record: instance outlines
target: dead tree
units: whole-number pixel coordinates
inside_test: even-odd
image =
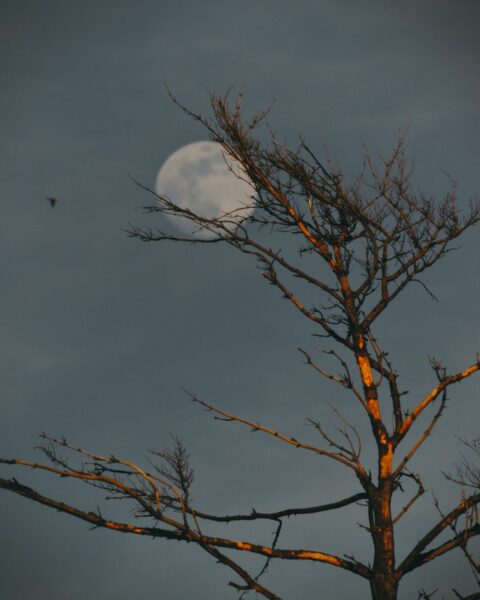
[[[357,488],[350,497],[321,505],[285,509],[274,512],[217,515],[203,512],[192,503],[190,492],[193,476],[184,446],[176,440],[173,448],[159,452],[157,470],[145,469],[115,456],[100,456],[48,435],[43,449],[50,462],[42,463],[16,459],[1,459],[2,463],[45,470],[66,478],[79,479],[104,491],[110,497],[130,500],[136,508],[135,517],[149,517],[153,524],[145,526],[145,519],[119,523],[97,512],[86,512],[46,496],[15,479],[0,479],[0,487],[101,527],[130,534],[192,542],[239,576],[231,585],[242,593],[252,590],[269,599],[281,598],[261,583],[261,575],[271,560],[317,561],[353,573],[368,582],[373,600],[396,600],[400,582],[409,573],[456,548],[463,549],[468,559],[467,541],[480,533],[477,511],[480,489],[472,489],[415,542],[406,556],[398,558],[395,553],[395,527],[425,490],[420,476],[409,471],[410,461],[430,436],[445,410],[449,388],[480,370],[480,357],[458,372],[451,373],[437,360],[430,361],[436,381],[430,390],[407,406],[395,367],[374,333],[377,319],[411,282],[418,282],[430,293],[420,277],[451,250],[453,242],[480,220],[480,207],[472,205],[465,215],[458,207],[455,184],[441,201],[412,191],[410,163],[405,159],[404,140],[401,136],[389,159],[376,160],[366,151],[363,172],[350,182],[332,160],[319,158],[303,139],[293,151],[270,131],[267,143],[260,142],[255,130],[265,121],[266,112],[245,119],[240,97],[231,104],[228,97],[211,97],[212,119],[180,108],[205,126],[212,140],[221,143],[226,157],[238,160],[252,186],[252,213],[241,210],[210,219],[175,204],[175,198],[156,196],[146,211],[189,219],[193,227],[209,231],[209,237],[183,236],[154,229],[129,228],[130,236],[149,242],[173,241],[200,244],[227,244],[255,258],[262,274],[316,330],[316,334],[335,345],[327,351],[338,364],[339,372],[331,372],[302,349],[306,362],[319,373],[350,392],[365,414],[377,464],[363,464],[362,441],[356,425],[344,421],[338,437],[331,436],[318,421],[311,421],[320,436],[316,446],[225,410],[194,396],[190,398],[222,421],[233,422],[329,460],[353,474]],[[342,509],[361,500],[365,504],[373,555],[371,565],[348,555],[338,556],[324,548],[306,549],[282,548],[279,540],[283,518]],[[273,543],[257,544],[207,534],[208,523],[250,522],[270,519],[277,525]],[[231,557],[250,552],[266,558],[261,574],[251,574]],[[392,499],[406,477],[416,486],[411,498],[396,515],[392,510]],[[307,283],[323,300],[311,308],[301,295]],[[61,451],[71,452],[81,460],[74,465]],[[414,433],[414,425],[421,418],[425,420],[420,434]],[[309,260],[300,262],[292,246]],[[422,590],[423,598],[433,595]]]

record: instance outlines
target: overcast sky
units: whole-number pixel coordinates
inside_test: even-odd
[[[245,90],[247,106],[256,111],[276,99],[270,120],[277,132],[293,141],[301,133],[317,149],[325,143],[348,173],[360,168],[362,143],[379,152],[392,147],[398,130],[409,126],[408,150],[416,160],[415,182],[425,191],[441,195],[447,188],[446,171],[458,180],[460,197],[465,203],[478,192],[480,121],[479,37],[480,5],[474,0],[389,1],[301,0],[250,1],[2,0],[0,4],[0,238],[2,262],[0,362],[2,375],[0,455],[34,458],[38,432],[56,433],[99,453],[113,453],[145,464],[146,449],[162,447],[172,433],[179,435],[190,449],[196,477],[193,493],[199,509],[223,512],[278,509],[333,501],[359,491],[348,474],[233,425],[219,422],[189,402],[179,387],[187,387],[208,401],[296,436],[314,440],[305,418],[333,419],[323,400],[336,400],[349,410],[348,400],[306,368],[296,347],[315,348],[311,327],[261,278],[252,261],[228,248],[145,244],[129,239],[122,230],[130,223],[148,223],[137,208],[150,200],[128,175],[151,187],[164,160],[184,144],[208,138],[200,126],[181,113],[166,96],[164,80],[185,105],[208,113],[209,91],[224,92],[231,86]],[[0,491],[0,596],[6,600],[169,599],[236,599],[229,572],[194,546],[125,536],[106,531],[89,531],[86,524]],[[480,241],[478,228],[464,237],[461,250],[448,256],[426,279],[441,302],[435,303],[417,286],[407,291],[381,322],[379,336],[400,369],[402,383],[415,396],[433,385],[427,354],[444,359],[453,372],[470,364],[479,348],[478,315]],[[423,470],[426,485],[440,496],[445,511],[459,496],[440,476],[463,451],[455,437],[479,435],[478,377],[452,390],[448,414],[412,468]],[[281,545],[370,557],[367,535],[355,523],[366,521],[363,509],[356,507],[315,519],[287,523]],[[367,584],[325,565],[274,564],[264,582],[285,599],[369,597]],[[474,581],[459,558],[442,559],[406,581],[400,598],[415,598],[418,587],[472,590]],[[92,511],[101,500],[80,485],[16,470],[18,480]],[[397,552],[404,553],[437,517],[428,493],[404,522]],[[271,525],[227,533],[266,544],[271,540]],[[48,195],[60,199],[53,210],[45,200]]]

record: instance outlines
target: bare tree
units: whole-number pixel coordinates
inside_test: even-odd
[[[189,219],[194,229],[207,230],[210,236],[185,236],[131,226],[128,234],[145,242],[173,241],[200,244],[227,244],[256,259],[262,275],[316,328],[316,334],[334,344],[325,351],[338,363],[338,372],[329,371],[305,350],[300,350],[311,368],[350,392],[368,420],[368,435],[376,451],[376,464],[364,464],[361,445],[370,443],[355,425],[343,418],[337,437],[328,433],[317,420],[309,420],[320,436],[316,446],[280,432],[269,426],[232,414],[191,394],[191,399],[222,421],[234,422],[331,461],[354,476],[356,488],[349,497],[326,504],[267,512],[217,515],[200,511],[192,502],[190,492],[193,476],[185,446],[176,439],[172,448],[157,452],[158,463],[147,470],[113,455],[104,457],[77,447],[66,440],[44,435],[47,464],[17,459],[1,459],[2,463],[44,470],[66,478],[79,479],[104,491],[108,497],[130,500],[136,509],[130,522],[116,522],[98,512],[86,512],[43,495],[15,479],[0,479],[0,487],[101,527],[130,534],[192,542],[237,574],[238,580],[230,584],[242,594],[252,590],[269,599],[281,598],[261,582],[261,577],[271,560],[316,561],[350,572],[368,581],[374,600],[396,600],[401,580],[409,573],[458,547],[478,569],[466,543],[480,533],[477,509],[480,499],[478,486],[467,493],[413,544],[409,552],[398,560],[395,554],[396,526],[425,490],[420,475],[409,471],[410,461],[431,435],[445,409],[449,388],[480,370],[480,357],[458,372],[451,373],[436,359],[430,360],[435,380],[430,390],[407,406],[394,365],[373,331],[378,318],[410,283],[418,282],[430,293],[420,276],[452,250],[452,243],[480,220],[480,207],[472,205],[465,216],[458,207],[455,184],[440,201],[412,190],[410,165],[405,156],[403,135],[388,158],[376,160],[366,151],[363,171],[350,182],[332,160],[319,158],[302,138],[295,151],[279,141],[271,130],[264,144],[254,132],[266,119],[266,112],[245,119],[240,96],[234,101],[213,95],[211,99],[212,119],[180,108],[205,126],[212,140],[221,143],[226,157],[238,160],[252,186],[252,212],[237,211],[209,219],[175,203],[175,199],[157,195],[146,211]],[[283,549],[279,543],[283,518],[337,510],[361,500],[365,508],[374,559],[370,565],[350,555],[337,556],[326,549]],[[207,534],[208,523],[255,522],[266,519],[275,522],[274,542],[263,545]],[[236,559],[244,552],[264,556],[266,563],[257,575],[248,572]],[[416,486],[410,498],[397,514],[393,514],[392,499],[405,480]],[[305,282],[323,299],[311,308],[305,299]],[[463,486],[479,472],[462,470],[458,477]],[[413,427],[419,418],[426,419],[420,434],[414,434]],[[435,593],[419,590],[419,597],[428,598]],[[298,251],[309,260],[298,261]],[[71,462],[70,453],[78,457],[78,463]],[[150,517],[150,526],[139,518]]]

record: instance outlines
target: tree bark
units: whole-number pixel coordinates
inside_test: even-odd
[[[389,477],[385,479],[380,479],[379,484],[375,491],[372,504],[374,554],[373,575],[370,583],[373,600],[397,600],[398,580],[396,575],[395,560],[394,530],[391,509],[391,500],[393,489],[393,479]]]

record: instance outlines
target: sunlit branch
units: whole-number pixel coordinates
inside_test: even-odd
[[[250,427],[252,431],[260,431],[274,437],[279,440],[297,448],[301,448],[332,459],[337,461],[358,472],[358,466],[350,460],[336,453],[329,452],[316,446],[298,441],[294,438],[287,436],[260,424],[227,412],[207,403],[185,390],[190,397],[192,401],[198,403],[209,411],[221,416],[221,420],[241,423]]]
[[[445,389],[449,386],[462,380],[467,378],[480,369],[480,354],[477,358],[476,362],[466,369],[454,375],[446,377],[440,381],[438,385],[434,387],[405,419],[396,439],[397,444],[405,435],[418,417],[439,395]]]
[[[460,516],[472,507],[480,504],[480,493],[467,498],[458,505],[444,517],[425,535],[421,539],[403,561],[397,569],[398,575],[402,576],[406,573],[411,571],[425,563],[450,550],[459,545],[461,541],[458,536],[442,544],[435,549],[422,553],[434,540]],[[469,536],[480,534],[480,526],[476,525],[468,532]]]
[[[40,463],[17,459],[4,459],[0,458],[0,463],[27,467],[52,473],[61,477],[77,479],[87,483],[92,482],[97,487],[106,486],[110,490],[117,490],[122,494],[137,502],[152,517],[178,529],[185,530],[187,526],[172,519],[153,507],[146,499],[144,491],[132,486],[127,485],[117,479],[99,473],[78,471],[70,469],[66,470],[61,469]],[[15,488],[4,485],[4,479],[0,486],[15,492]],[[166,486],[173,491],[173,487],[167,482],[161,482]],[[183,502],[177,491],[177,497],[180,503],[184,503]],[[33,500],[40,501],[37,497],[30,495]]]
[[[409,572],[458,547],[460,547],[464,544],[465,536],[469,538],[476,536],[480,534],[480,525],[476,524],[465,531],[461,531],[458,535],[454,537],[433,549],[423,553],[418,554],[416,558],[405,572]]]
[[[479,524],[478,505],[476,505],[464,512],[464,521],[465,523],[463,532],[460,531],[457,526],[457,520],[450,522],[449,526],[455,537],[459,537],[463,533],[463,542],[459,547],[463,553],[471,569],[474,578],[478,586],[480,587],[480,562],[476,562],[468,548],[468,543],[470,539],[471,522],[473,518],[475,526]],[[435,498],[435,505],[441,516],[445,517],[440,508],[439,502]],[[463,502],[466,499],[465,490],[462,489],[461,495]]]
[[[53,508],[60,512],[67,513],[89,523],[95,528],[100,527],[124,533],[131,533],[154,538],[157,537],[162,537],[166,539],[176,540],[181,539],[184,534],[180,531],[161,529],[157,527],[142,527],[127,523],[122,523],[104,519],[99,513],[87,512],[62,502],[50,498],[41,494],[35,490],[19,482],[14,478],[8,480],[0,478],[0,487],[30,499],[36,502]]]
[[[429,424],[422,434],[404,457],[395,471],[395,476],[398,476],[402,472],[409,461],[430,435],[436,425],[441,417],[445,408],[447,399],[446,390],[445,388],[442,393],[442,398],[440,402],[440,405],[437,411],[434,415]]]
[[[96,513],[83,511],[67,504],[51,499],[20,483],[14,479],[10,480],[0,479],[0,487],[56,509],[61,512],[65,512],[89,523],[96,527],[100,527],[124,533],[128,533],[155,538],[159,537],[172,540],[183,540],[191,542],[253,553],[268,557],[290,560],[307,560],[329,564],[355,573],[366,578],[370,577],[370,572],[368,568],[360,563],[340,558],[334,555],[316,551],[299,549],[276,549],[247,542],[217,537],[202,535],[190,529],[186,530],[182,524],[173,522],[176,530],[166,530],[155,527],[141,527],[130,524],[121,523],[105,519]]]
[[[155,482],[159,483],[171,491],[176,497],[184,513],[186,508],[183,498],[174,485],[173,485],[164,478],[148,473],[130,461],[123,460],[113,455],[109,456],[103,456],[86,450],[72,444],[63,438],[61,439],[42,433],[40,437],[58,446],[67,448],[79,454],[90,458],[101,463],[112,464],[119,464],[128,467],[131,471],[130,475],[138,475],[150,485],[155,499],[156,507],[156,511],[160,510],[161,500],[161,495]],[[102,472],[99,473],[95,471],[92,475],[70,469],[74,473],[72,476],[81,478],[87,480],[94,480],[103,477]],[[44,465],[29,463],[26,461],[16,461],[15,464],[22,464],[47,470],[52,470],[52,468]],[[52,461],[57,462],[66,467],[65,461],[60,461],[54,452],[49,452],[42,448],[42,449]],[[106,482],[117,487],[121,488],[122,484],[116,479],[106,478]]]

